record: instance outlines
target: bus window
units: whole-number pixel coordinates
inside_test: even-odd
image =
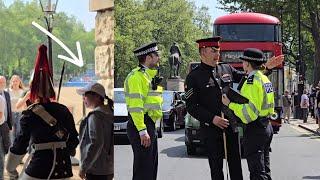
[[[268,42],[272,42],[276,41],[279,37],[278,32],[274,24],[224,24],[222,25],[216,25],[215,29],[217,30],[217,35],[219,35],[222,37],[222,41],[252,41],[256,42],[259,41]],[[258,32],[260,33],[255,33]]]

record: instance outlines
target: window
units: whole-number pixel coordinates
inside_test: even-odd
[[[252,41],[269,42],[273,42],[278,41],[280,36],[278,33],[279,33],[279,29],[278,25],[270,24],[229,24],[227,25],[216,25],[215,28],[214,32],[218,35],[222,37],[222,41]]]

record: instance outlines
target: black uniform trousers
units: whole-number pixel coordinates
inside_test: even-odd
[[[248,124],[244,132],[243,147],[244,145],[244,154],[247,160],[248,166],[250,173],[250,180],[271,180],[270,161],[270,145],[272,140],[273,134],[272,126],[266,118],[265,120],[257,120],[253,122]]]
[[[224,180],[223,170],[224,148],[222,130],[218,129],[218,127],[203,127],[202,129],[204,130],[206,141],[208,158],[211,172],[211,180]],[[228,167],[229,167],[230,179],[233,180],[243,180],[241,162],[241,158],[239,148],[238,133],[233,132],[230,126],[226,129],[227,145]]]
[[[127,126],[127,132],[128,138],[132,147],[134,156],[133,169],[133,176],[132,180],[156,180],[157,176],[158,160],[158,150],[157,137],[155,128],[155,124],[152,120],[148,115],[145,115],[144,123],[146,124],[147,130],[151,140],[151,144],[150,146],[146,148],[143,146],[141,144],[139,133],[136,128],[131,118],[130,117]]]

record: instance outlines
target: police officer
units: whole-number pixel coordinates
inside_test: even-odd
[[[78,137],[77,139],[78,134],[76,130],[73,117],[67,107],[61,104],[51,101],[55,99],[55,95],[52,83],[52,74],[49,69],[48,61],[46,53],[48,48],[44,45],[40,45],[35,65],[34,76],[30,88],[30,99],[34,104],[28,107],[28,109],[24,111],[20,121],[21,129],[10,150],[7,160],[6,169],[10,175],[10,179],[17,179],[18,175],[16,168],[19,164],[26,153],[30,142],[31,142],[29,159],[25,163],[26,169],[22,173],[21,179],[26,180],[39,179],[37,180],[48,179],[66,179],[73,176],[70,155],[75,156],[75,150],[79,142]]]
[[[222,104],[221,97],[222,96],[219,84],[221,77],[228,77],[238,83],[244,74],[244,73],[236,70],[227,64],[218,64],[220,53],[220,37],[212,37],[214,38],[201,39],[197,41],[199,48],[201,64],[187,75],[185,88],[187,111],[195,118],[200,121],[201,127],[201,133],[204,135],[205,143],[207,147],[209,164],[210,166],[212,180],[224,180],[223,169],[224,146],[223,141],[223,131],[226,131],[227,141],[228,164],[231,180],[243,180],[242,175],[241,160],[239,150],[238,133],[233,131],[229,124],[228,120],[221,117]]]
[[[247,98],[249,102],[245,104],[238,104],[230,101],[226,95],[223,95],[222,100],[223,104],[228,106],[241,120],[245,124],[247,125],[244,134],[244,152],[247,159],[248,166],[250,173],[250,180],[271,180],[270,167],[270,159],[269,155],[270,145],[273,134],[272,127],[269,122],[269,118],[274,112],[274,94],[272,84],[268,78],[260,70],[263,63],[265,62],[262,51],[254,48],[249,48],[244,51],[242,58],[239,58],[243,60],[243,69],[247,72],[248,76],[240,88],[241,95]]]
[[[158,154],[157,139],[155,123],[157,120],[161,120],[162,116],[162,88],[158,85],[162,79],[157,75],[158,71],[159,57],[157,43],[153,42],[142,46],[133,51],[139,61],[139,66],[131,71],[126,78],[124,85],[125,96],[129,114],[129,120],[127,126],[127,134],[132,147],[134,156],[133,169],[133,180],[156,180],[157,176],[158,158]]]

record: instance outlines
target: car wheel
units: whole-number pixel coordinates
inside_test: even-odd
[[[196,147],[192,145],[187,145],[187,154],[190,155],[195,155],[196,153]]]
[[[160,127],[157,129],[158,133],[157,131],[158,137],[158,138],[162,138],[163,136],[164,129],[163,120],[160,121]]]
[[[171,131],[175,131],[176,130],[176,126],[177,116],[176,114],[173,114],[172,123],[170,129]]]

